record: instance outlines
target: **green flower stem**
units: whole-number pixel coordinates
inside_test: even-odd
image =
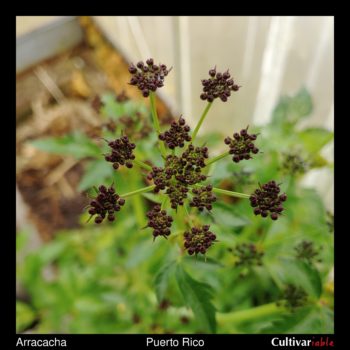
[[[121,198],[124,198],[139,194],[140,194],[152,191],[155,187],[155,185],[151,185],[151,186],[144,187],[140,189],[130,192],[120,195]]]
[[[277,306],[275,302],[267,304],[252,308],[238,311],[230,313],[217,313],[216,317],[219,324],[236,323],[240,323],[244,322],[255,321],[259,319],[263,319],[269,316],[285,314],[287,310],[283,305]]]
[[[140,167],[146,170],[151,171],[152,169],[153,168],[149,165],[139,160],[135,159],[136,160],[132,161]]]
[[[165,209],[168,201],[168,196],[166,195],[165,194],[161,204],[161,208],[162,210]]]
[[[208,103],[200,119],[193,132],[192,137],[192,141],[193,143],[201,126],[209,110],[212,105],[212,102],[208,102]]]
[[[144,204],[143,199],[139,196],[133,196],[131,199],[131,204],[132,202],[135,218],[138,226],[140,227],[144,227],[145,223],[145,215]],[[129,173],[131,174],[130,180],[133,185],[137,186],[139,184],[140,180],[137,172],[133,171]],[[147,188],[146,186],[146,188],[134,191],[129,193],[129,197],[133,194],[140,193],[144,193]],[[124,195],[124,197],[128,197],[128,193]],[[122,195],[121,198],[123,198]]]
[[[227,195],[232,197],[243,198],[247,199],[251,196],[250,195],[242,193],[230,191],[228,190],[224,190],[219,188],[215,188],[215,186],[212,191],[215,193]]]
[[[229,151],[228,151],[224,152],[224,153],[212,158],[207,161],[206,166],[208,166],[221,159],[227,156],[228,154],[229,156]]]
[[[185,214],[188,218],[188,225],[190,228],[192,223],[193,224],[191,217],[191,216],[186,205],[184,203],[183,208]]]
[[[150,94],[151,110],[154,128],[159,136],[160,133],[160,126],[158,117],[156,109],[155,95],[154,92],[150,92]],[[160,140],[158,140],[159,142],[159,148],[161,153],[164,158],[166,157],[166,151],[164,143]]]

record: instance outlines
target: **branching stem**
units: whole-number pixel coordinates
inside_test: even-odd
[[[208,102],[208,103],[202,114],[202,115],[195,128],[192,135],[192,141],[193,143],[201,126],[209,110],[212,105],[212,102]]]

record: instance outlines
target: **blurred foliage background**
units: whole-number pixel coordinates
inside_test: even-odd
[[[206,261],[201,257],[181,257],[177,241],[181,242],[182,221],[180,217],[169,240],[158,239],[153,242],[150,230],[144,229],[146,212],[158,198],[151,194],[130,198],[114,223],[106,223],[99,226],[87,222],[88,214],[81,211],[80,225],[75,229],[61,229],[51,241],[36,249],[28,249],[31,239],[29,230],[17,231],[17,280],[25,291],[25,297],[18,298],[16,308],[17,332],[48,333],[196,333],[207,332],[230,333],[333,333],[333,215],[327,211],[317,191],[302,185],[302,179],[311,169],[324,168],[333,171],[333,166],[322,155],[322,149],[333,140],[333,133],[323,128],[304,128],[301,123],[313,113],[312,99],[307,90],[301,89],[295,96],[283,96],[275,108],[270,123],[262,126],[250,126],[250,130],[260,133],[257,144],[263,152],[250,161],[235,164],[228,158],[214,164],[209,171],[210,181],[214,186],[245,193],[252,193],[259,183],[275,179],[288,196],[285,213],[276,223],[254,216],[248,200],[221,196],[211,214],[199,214],[202,222],[209,223],[219,240],[208,252]],[[114,172],[101,155],[106,144],[101,138],[109,139],[120,135],[122,130],[137,143],[137,156],[161,166],[161,159],[155,147],[156,137],[149,129],[150,111],[142,103],[131,100],[118,102],[114,94],[109,93],[102,96],[103,106],[100,111],[100,124],[94,137],[82,131],[70,132],[60,136],[41,138],[31,141],[31,145],[48,153],[85,160],[78,187],[80,191],[89,191],[93,185],[115,183],[118,193],[125,193],[146,185],[144,171],[136,168]],[[292,284],[303,289],[308,295],[308,303],[291,311],[276,305],[276,301],[281,300],[286,284]],[[236,247],[243,243],[253,243],[262,254],[262,265],[237,265]],[[224,136],[218,133],[208,133],[198,138],[199,144],[206,143],[212,156],[222,148]],[[317,253],[315,259],[308,260],[299,256],[296,247],[304,241],[311,242]]]

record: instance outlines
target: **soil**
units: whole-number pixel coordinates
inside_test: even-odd
[[[35,224],[41,237],[45,241],[50,240],[58,230],[79,227],[79,218],[88,199],[76,190],[84,170],[84,160],[78,161],[72,158],[45,153],[31,146],[30,141],[47,136],[60,136],[78,129],[91,134],[101,123],[98,115],[91,105],[96,95],[110,91],[120,94],[123,89],[130,98],[141,99],[137,91],[125,83],[129,80],[128,65],[124,59],[104,38],[88,17],[81,17],[80,21],[85,33],[84,41],[72,49],[60,55],[40,63],[16,76],[16,170],[17,184],[24,201],[29,208],[29,218]],[[158,100],[158,112],[161,120],[173,118],[162,100]]]

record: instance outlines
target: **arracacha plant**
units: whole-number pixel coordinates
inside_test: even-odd
[[[111,153],[105,154],[105,160],[112,163],[114,169],[118,170],[121,165],[131,169],[134,164],[148,171],[147,179],[152,185],[118,196],[112,186],[108,190],[103,186],[99,186],[99,194],[90,204],[89,214],[96,215],[95,222],[100,224],[106,216],[112,222],[115,218],[114,212],[119,211],[125,197],[136,195],[152,191],[161,197],[162,206],[157,205],[147,213],[148,222],[147,227],[153,228],[153,237],[162,236],[166,238],[170,235],[174,218],[166,213],[167,206],[176,211],[182,206],[184,210],[181,220],[189,225],[189,229],[182,232],[184,239],[183,247],[189,255],[206,254],[208,250],[216,240],[216,235],[209,230],[209,225],[201,225],[199,216],[196,217],[194,227],[192,219],[195,213],[189,212],[189,208],[196,209],[200,212],[206,210],[210,212],[215,210],[215,204],[218,199],[216,195],[221,194],[239,198],[249,199],[255,215],[260,215],[264,218],[268,216],[273,220],[277,220],[284,210],[283,205],[287,198],[285,193],[280,194],[280,185],[273,180],[259,187],[252,195],[216,188],[208,182],[207,167],[230,154],[234,162],[251,159],[253,155],[257,155],[259,151],[255,144],[258,134],[248,133],[248,127],[232,134],[233,138],[227,137],[222,141],[229,146],[229,150],[218,156],[210,158],[208,147],[196,145],[196,136],[214,101],[218,98],[225,103],[233,92],[237,92],[241,86],[236,84],[228,71],[222,73],[216,72],[216,68],[209,70],[209,79],[202,80],[203,92],[200,97],[208,103],[193,132],[181,115],[177,121],[173,121],[168,129],[161,132],[155,101],[155,91],[164,86],[165,78],[171,70],[164,64],[155,64],[154,59],[150,58],[145,63],[141,61],[129,66],[129,71],[132,76],[129,84],[137,86],[144,98],[150,98],[151,109],[154,129],[158,136],[158,148],[163,160],[163,164],[151,166],[135,157],[134,151],[136,147],[135,143],[131,142],[128,136],[122,136],[114,140],[107,141]],[[260,265],[262,253],[257,252],[254,245],[241,245],[236,248],[241,264],[253,261]],[[101,104],[96,99],[94,105]]]

